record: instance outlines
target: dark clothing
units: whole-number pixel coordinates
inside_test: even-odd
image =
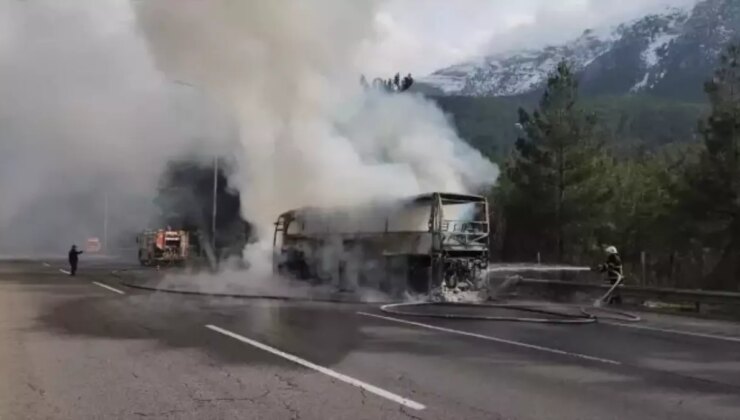
[[[609,280],[612,284],[618,280],[622,275],[622,263],[621,259],[618,254],[609,254],[606,263],[603,268],[602,272],[605,271]]]
[[[600,266],[600,272],[606,272],[610,284],[615,284],[622,276],[622,261],[618,254],[609,254],[606,263]],[[616,288],[609,298],[608,303],[621,303],[622,300]]]
[[[78,251],[74,249],[71,249],[68,254],[68,258],[70,266],[70,275],[74,276],[77,270],[79,255],[83,253],[83,251]]]
[[[83,251],[71,250],[70,250],[68,255],[68,259],[70,263],[76,263],[78,260],[78,255],[83,253]]]

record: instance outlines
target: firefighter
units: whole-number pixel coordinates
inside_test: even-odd
[[[597,267],[597,271],[607,274],[607,278],[612,285],[619,281],[623,275],[622,268],[622,261],[615,246],[609,246],[605,249],[606,255],[607,253],[606,263],[602,264]],[[615,290],[608,299],[608,303],[615,303],[620,304],[622,301],[621,297],[616,289]]]
[[[70,266],[70,274],[71,276],[75,276],[77,270],[78,260],[78,256],[84,252],[82,251],[77,251],[76,246],[77,245],[72,245],[70,250],[68,254],[68,259]]]

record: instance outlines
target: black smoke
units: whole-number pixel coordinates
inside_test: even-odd
[[[213,202],[214,180],[214,163],[204,164],[196,160],[176,160],[169,162],[161,177],[155,201],[162,227],[169,226],[175,229],[182,229],[195,233],[197,247],[201,249],[212,241]],[[215,242],[217,254],[221,256],[232,255],[240,255],[243,248],[252,238],[253,229],[250,223],[241,217],[241,201],[239,192],[228,185],[228,181],[233,165],[223,159],[219,159],[216,174],[216,233]]]

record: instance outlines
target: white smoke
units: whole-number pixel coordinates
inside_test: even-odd
[[[215,112],[205,112],[209,107],[197,92],[170,79],[155,67],[146,42],[141,37],[129,0],[36,0],[32,1],[0,0],[0,254],[37,255],[41,253],[64,254],[72,242],[80,245],[86,238],[96,236],[102,241],[107,230],[111,248],[136,246],[133,233],[149,227],[157,227],[155,198],[157,183],[169,160],[187,156],[204,156],[208,162],[214,153],[222,153],[231,133]]]
[[[71,243],[93,236],[103,237],[105,203],[108,192],[111,237],[146,222],[162,160],[171,153],[183,150],[185,142],[177,129],[176,116],[170,112],[171,103],[161,77],[148,58],[145,44],[132,36],[133,15],[126,1],[77,0],[72,2],[49,0],[32,1],[0,0],[0,194],[0,253],[64,253]]]
[[[305,205],[353,204],[379,196],[393,197],[432,190],[471,190],[494,181],[498,170],[458,138],[435,105],[412,95],[363,94],[357,82],[370,57],[357,57],[357,53],[376,40],[375,24],[378,2],[369,0],[257,1],[233,0],[120,0],[32,1],[0,0],[0,231],[0,252],[63,252],[72,243],[103,234],[105,206],[109,211],[109,235],[135,244],[124,235],[144,228],[153,211],[157,182],[169,159],[200,154],[208,162],[215,154],[235,158],[239,167],[229,182],[242,193],[244,216],[265,230],[282,210]],[[235,132],[238,125],[239,142],[234,145],[229,138]]]
[[[135,3],[137,17],[159,67],[171,78],[186,81],[200,87],[211,98],[231,111],[238,123],[241,150],[237,152],[238,170],[229,182],[241,192],[243,212],[265,235],[279,213],[298,206],[317,205],[326,206],[355,204],[381,197],[397,197],[436,190],[471,192],[495,182],[498,169],[458,137],[440,110],[427,100],[415,95],[393,95],[363,92],[358,81],[368,57],[356,55],[374,38],[374,19],[379,2],[371,0],[320,0],[304,1],[282,0],[149,0]]]

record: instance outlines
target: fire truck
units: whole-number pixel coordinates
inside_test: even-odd
[[[166,229],[161,229],[157,230],[148,230],[141,233],[137,236],[138,252],[138,257],[140,264],[144,266],[161,265],[177,265],[184,264],[188,257],[190,245],[189,235],[187,231]]]

